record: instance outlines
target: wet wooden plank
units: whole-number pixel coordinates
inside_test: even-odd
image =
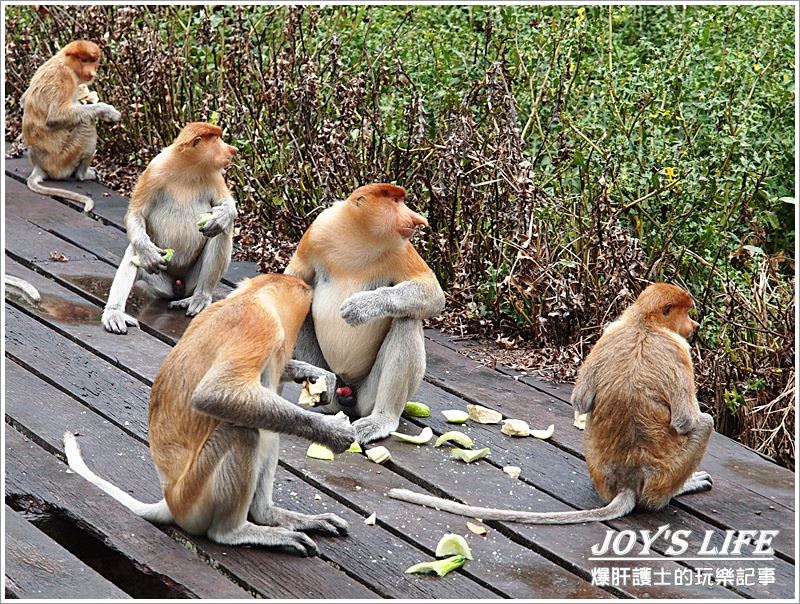
[[[795,483],[794,474],[789,470],[776,464],[764,456],[734,440],[715,432],[705,457],[715,478],[721,478],[729,481],[733,484],[750,490],[792,510],[796,507]],[[555,384],[524,375],[498,364],[495,368],[496,373],[512,377],[516,382],[528,385],[535,391],[553,399],[569,403],[572,386],[567,384]],[[462,358],[457,363],[455,355],[442,352],[447,358],[445,362],[450,368],[460,365],[474,369],[476,363],[465,358],[464,354],[469,352],[468,347],[435,330],[427,329],[425,333],[427,339],[439,345],[444,349],[458,352]],[[480,371],[481,376],[485,376],[486,372]],[[430,350],[440,350],[438,346]]]
[[[107,599],[127,599],[131,597],[99,574],[53,540],[6,504],[5,509],[5,587],[7,596],[36,600],[65,598],[70,599],[94,598]]]
[[[555,425],[555,433],[550,441],[578,456],[583,456],[583,433],[572,426],[574,419],[572,408],[562,401],[548,396],[485,367],[476,365],[457,353],[426,339],[427,365],[426,380],[448,391],[459,393],[462,397],[500,411],[507,417],[522,419],[535,426]],[[748,488],[743,488],[730,469],[722,468],[713,457],[706,455],[701,465],[714,476],[715,487],[707,497],[681,500],[678,504],[708,521],[734,529],[749,526],[755,521],[760,528],[782,530],[778,538],[781,552],[792,560],[794,553],[794,535],[786,529],[794,515],[792,510]],[[793,484],[793,475],[791,481],[787,480],[774,486],[789,495],[787,487]],[[716,447],[722,436],[716,434],[709,447]],[[765,472],[773,470],[778,466],[764,462]]]
[[[120,505],[105,495],[98,496],[96,487],[74,474],[66,473],[67,467],[37,445],[26,439],[12,427],[6,425],[5,434],[6,474],[6,498],[31,497],[40,502],[56,508],[84,530],[88,531],[104,542],[106,546],[129,560],[144,573],[157,577],[165,585],[173,586],[173,593],[199,597],[247,597],[247,593],[213,570],[148,522],[132,514],[120,513]]]
[[[37,288],[43,299],[36,305],[22,297],[11,293],[6,296],[14,307],[35,316],[52,329],[85,347],[89,347],[102,358],[116,366],[141,377],[155,374],[171,348],[168,344],[142,330],[131,328],[125,336],[108,333],[101,327],[100,320],[102,308],[60,285],[55,281],[29,269],[11,259],[6,259],[6,273],[22,278]]]
[[[36,381],[27,371],[9,360],[6,365],[8,410],[13,419],[47,442],[55,450],[61,451],[61,436],[66,428],[86,435],[81,441],[87,463],[105,476],[114,476],[117,483],[137,497],[151,501],[160,497],[157,478],[144,442],[147,433],[135,422],[129,422],[124,431],[99,417],[62,392],[40,380]],[[445,582],[432,581],[427,577],[404,575],[403,570],[412,564],[426,558],[426,553],[379,527],[369,527],[363,524],[364,516],[360,516],[327,495],[317,492],[280,469],[276,483],[275,501],[289,508],[315,513],[333,512],[343,516],[352,524],[351,536],[346,539],[314,536],[324,557],[353,575],[368,580],[378,594],[393,597],[443,598],[455,591],[471,598],[492,598],[498,595],[460,574]],[[284,597],[309,596],[311,587],[305,582],[291,582],[280,590],[273,583],[283,577],[309,573],[323,581],[325,575],[302,564],[295,556],[246,548],[225,547],[183,534],[184,539],[253,587],[266,595],[280,593]],[[106,391],[107,406],[102,410],[118,422],[120,418],[113,411],[126,403]],[[280,573],[265,562],[264,556],[278,555],[285,569]],[[341,597],[358,597],[357,592],[342,592]],[[137,408],[142,421],[146,421],[146,411]],[[332,593],[320,592],[319,597],[335,597]],[[141,439],[138,443],[131,438],[131,432]],[[66,387],[81,382],[79,376]],[[140,385],[141,394],[149,389]],[[57,417],[57,425],[53,425],[53,417]]]
[[[518,438],[502,435],[498,425],[485,425],[472,422],[459,426],[447,423],[441,410],[466,407],[463,400],[423,383],[416,395],[432,408],[430,417],[410,420],[409,433],[418,433],[421,426],[430,426],[437,435],[455,429],[467,434],[476,442],[475,447],[490,447],[492,453],[481,463],[493,466],[498,471],[509,465],[520,467],[522,471],[520,480],[576,509],[586,509],[602,506],[603,502],[596,493],[583,460],[544,441],[532,437]],[[639,536],[644,529],[655,535],[661,525],[669,525],[672,530],[690,530],[687,540],[689,551],[698,551],[708,532],[712,535],[710,543],[717,547],[721,546],[726,532],[675,505],[670,505],[660,512],[636,512],[622,519],[603,523],[619,531],[636,531]],[[773,569],[777,578],[776,585],[762,585],[742,586],[738,591],[751,598],[790,597],[795,565],[777,558],[756,565]],[[724,568],[745,569],[755,567],[751,561],[685,561],[685,566],[698,570],[708,568],[716,570]],[[508,499],[504,507],[512,509],[524,509],[531,508],[535,511],[549,511],[545,504],[539,502],[531,506],[524,497]],[[450,462],[475,482],[484,482],[475,475],[474,465],[465,467],[459,462]],[[660,538],[653,546],[653,550],[665,556],[671,542]],[[411,456],[408,448],[389,439],[386,444],[392,449]],[[717,486],[710,492],[682,496],[675,501],[712,496]],[[758,515],[754,514],[751,522],[738,528],[760,528]],[[507,476],[506,483],[516,487],[514,480]],[[565,534],[574,529],[563,527],[559,530]]]
[[[587,574],[581,571],[574,556],[562,556],[562,549],[547,540],[536,545],[530,544],[522,545],[506,537],[515,531],[504,533],[490,529],[486,537],[480,537],[469,532],[466,527],[466,519],[435,510],[422,508],[387,498],[385,493],[392,488],[410,488],[420,491],[420,487],[393,471],[394,467],[384,467],[370,461],[363,455],[345,452],[333,461],[314,460],[305,456],[308,443],[296,437],[286,436],[282,438],[282,459],[300,472],[316,485],[336,493],[355,504],[367,514],[375,512],[379,523],[420,543],[432,552],[442,535],[449,532],[465,535],[471,547],[474,557],[464,569],[514,598],[602,598],[612,596],[578,578]],[[572,549],[568,539],[565,548]],[[405,475],[409,469],[403,468]]]
[[[128,244],[124,222],[124,209],[120,212],[116,206],[110,211],[106,208],[98,210],[103,220],[97,220],[82,212],[82,204],[66,205],[49,197],[31,192],[26,185],[9,178],[5,178],[7,215],[19,220],[24,220],[84,250],[89,250],[99,258],[117,267]],[[232,262],[223,277],[223,282],[231,288],[243,279],[259,274],[257,264],[253,262]],[[93,182],[92,187],[105,188]],[[107,199],[115,199],[113,194]]]
[[[92,197],[96,205],[90,214],[119,225],[124,224],[124,216],[128,206],[128,199],[120,196],[98,182],[87,181],[81,182],[69,180],[63,181],[45,181],[46,185],[73,191]],[[28,199],[32,202],[36,199],[50,199],[47,197],[30,191],[24,183],[31,171],[31,164],[26,156],[6,159],[5,174],[11,178],[6,178],[6,186],[11,179],[20,184],[29,195]],[[77,212],[82,212],[84,204],[68,200],[61,200],[61,203],[73,209]],[[8,200],[11,195],[7,195]]]

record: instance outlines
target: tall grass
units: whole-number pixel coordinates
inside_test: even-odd
[[[6,138],[19,134],[18,99],[35,68],[65,42],[81,36],[101,42],[106,53],[96,91],[123,112],[122,123],[101,133],[104,174],[118,184],[137,171],[189,120],[217,119],[242,156],[229,175],[243,212],[238,235],[239,248],[268,268],[282,270],[295,242],[322,206],[368,181],[392,181],[407,187],[412,205],[427,215],[432,229],[415,243],[449,291],[448,326],[541,348],[540,360],[568,379],[601,331],[651,280],[670,280],[688,288],[696,298],[703,327],[695,346],[700,397],[717,415],[717,427],[793,468],[794,461],[794,205],[780,199],[793,196],[794,132],[793,10],[789,7],[331,7],[14,7],[7,8]]]

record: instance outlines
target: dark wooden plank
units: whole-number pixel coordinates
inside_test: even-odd
[[[47,379],[51,383],[68,390],[87,404],[143,439],[145,434],[147,387],[138,380],[108,365],[104,366],[93,362],[92,352],[79,348],[76,344],[57,337],[44,326],[15,308],[9,308],[7,313],[8,319],[8,354]],[[103,355],[111,354],[117,336],[107,335],[94,338],[94,344],[100,346]],[[61,370],[51,368],[57,357],[69,357],[69,365],[65,376],[59,379]],[[134,366],[148,379],[152,379],[155,367],[138,363]],[[520,582],[511,594],[521,598],[530,587],[529,582]],[[498,567],[492,567],[479,579],[487,581],[498,574]],[[564,580],[548,561],[541,560],[550,570],[550,575],[564,583]],[[585,589],[582,583],[574,579],[579,589]],[[512,551],[521,549],[508,544]]]
[[[722,478],[770,499],[774,502],[794,510],[796,505],[795,480],[793,473],[746,446],[715,432],[706,455],[707,466],[716,479]],[[527,376],[498,364],[493,369],[498,373],[512,377],[516,381],[527,385],[536,391],[558,400],[569,403],[572,386],[567,384],[559,384],[543,381],[531,376]],[[474,363],[467,360],[464,356],[470,356],[468,347],[462,343],[454,341],[444,334],[430,329],[425,332],[426,338],[446,349],[457,352],[463,358],[456,364],[456,356],[447,353],[447,365],[451,367],[461,363],[466,367],[474,367]],[[485,372],[481,371],[481,376],[486,376]],[[432,346],[429,351],[438,348]]]
[[[128,206],[128,199],[120,196],[99,183],[88,181],[80,182],[66,180],[68,181],[44,181],[47,185],[74,191],[92,197],[95,202],[95,206],[91,214],[99,217],[113,224],[124,225],[124,216]],[[24,183],[31,171],[31,166],[27,157],[6,159],[5,168],[6,175],[17,182]],[[77,212],[82,212],[83,204],[69,200],[62,200],[61,203],[69,206]],[[30,201],[37,199],[50,199],[45,196],[34,193],[25,188],[29,195],[26,199]]]
[[[473,503],[495,507],[508,507],[513,504],[514,509],[547,510],[555,511],[571,509],[559,501],[521,481],[515,481],[498,469],[479,463],[468,465],[447,458],[447,449],[436,449],[429,445],[419,447],[391,440],[384,443],[392,453],[392,461],[385,467],[376,465],[362,456],[347,454],[339,456],[333,463],[304,458],[305,449],[299,440],[288,438],[292,445],[287,447],[284,459],[291,464],[302,468],[303,474],[325,486],[339,491],[350,486],[349,497],[360,505],[377,510],[380,517],[420,540],[427,538],[435,544],[441,532],[456,532],[469,535],[465,530],[466,518],[387,499],[385,493],[391,488],[407,488],[418,491],[430,491]],[[593,569],[610,564],[588,560],[591,546],[603,541],[609,527],[599,523],[590,523],[577,526],[543,526],[509,523],[487,522],[491,534],[499,531],[525,546],[588,579]],[[720,587],[636,586],[630,585],[621,589],[621,594],[636,597],[712,597],[735,598],[737,594]],[[658,560],[645,562],[615,562],[613,566],[621,568],[649,567],[654,571],[662,568],[671,573],[685,568],[663,556],[655,556]],[[491,563],[495,548],[484,549],[479,546],[484,542],[469,536],[476,558]],[[520,570],[519,559],[510,558],[504,562],[525,575],[531,574]],[[414,434],[415,430],[403,422],[403,428]],[[565,598],[579,596],[558,595]]]
[[[427,363],[426,380],[448,391],[459,393],[464,398],[501,411],[505,416],[524,420],[535,426],[555,425],[555,434],[550,441],[578,456],[583,456],[583,433],[572,426],[574,418],[572,408],[562,401],[542,394],[491,369],[476,365],[459,354],[426,339]],[[734,529],[750,525],[756,511],[761,512],[757,519],[759,525],[765,529],[782,529],[789,526],[794,515],[791,509],[760,493],[744,487],[731,470],[718,464],[712,456],[706,455],[702,466],[714,476],[715,486],[708,497],[682,501],[678,504],[707,520]],[[787,479],[772,485],[787,497],[793,497],[794,476],[785,476],[785,471],[774,464],[763,462],[765,474],[773,470]],[[793,557],[795,535],[783,530],[780,536],[782,552]],[[719,441],[726,438],[716,434],[709,448],[716,447]]]
[[[321,461],[306,457],[307,443],[296,437],[284,436],[282,440],[282,460],[320,487],[345,497],[367,513],[376,512],[378,522],[396,532],[407,536],[432,551],[443,534],[452,532],[464,535],[470,544],[474,557],[465,570],[515,598],[599,598],[611,596],[565,570],[564,566],[583,576],[589,575],[570,557],[564,557],[560,547],[551,548],[555,543],[546,540],[538,544],[520,545],[499,531],[490,529],[485,538],[477,536],[467,531],[465,518],[388,499],[385,494],[390,488],[421,488],[389,468],[375,464],[362,455],[346,452],[332,461]],[[597,531],[598,539],[603,531]]]
[[[546,442],[533,438],[516,438],[503,435],[497,425],[485,425],[470,422],[457,428],[466,433],[475,441],[477,447],[490,447],[492,452],[484,463],[492,465],[498,470],[507,465],[519,466],[522,471],[520,480],[576,509],[586,509],[603,505],[589,477],[583,460]],[[681,508],[671,505],[659,512],[637,512],[622,519],[605,523],[618,531],[631,530],[641,535],[640,531],[647,530],[654,534],[660,526],[667,524],[674,530],[690,530],[687,540],[689,551],[698,551],[708,531],[712,533],[711,545],[720,547],[726,535],[724,531]],[[430,417],[413,421],[415,425],[409,427],[409,433],[419,432],[421,426],[430,426],[437,435],[455,428],[440,415],[443,409],[464,408],[464,401],[424,383],[416,394],[432,408]],[[790,597],[795,565],[777,558],[762,565],[775,570],[777,585],[764,585],[742,586],[739,591],[749,597]],[[754,562],[734,561],[686,561],[685,566],[696,569],[711,568],[753,568]],[[664,555],[671,544],[664,540],[658,540],[653,546],[653,550]],[[411,464],[413,452],[389,440],[386,444],[410,457],[406,460]],[[754,512],[751,522],[738,528],[761,528],[759,521],[761,517]],[[525,508],[525,499],[504,505],[515,510]],[[682,496],[678,500],[711,496],[711,492]],[[538,503],[532,508],[537,511],[550,510],[543,504]],[[513,485],[513,480],[509,478],[505,481]],[[464,468],[463,473],[473,472]]]
[[[137,429],[138,442],[117,427],[106,422],[66,395],[33,376],[10,360],[6,365],[8,414],[18,423],[49,444],[52,449],[61,452],[61,437],[65,428],[87,435],[80,441],[88,464],[109,476],[115,476],[115,482],[139,498],[153,500],[160,498],[157,476],[152,466],[146,446],[140,442],[147,434],[134,423],[125,427]],[[402,570],[426,557],[425,553],[379,527],[369,527],[363,524],[364,518],[329,497],[318,492],[281,470],[276,481],[275,500],[290,508],[315,513],[331,511],[343,516],[352,524],[351,536],[345,541],[339,538],[315,536],[323,556],[350,573],[370,582],[381,596],[427,598],[447,597],[453,590],[473,598],[490,598],[498,595],[460,574],[445,582],[432,581],[426,577],[405,575]],[[182,535],[185,540],[254,588],[267,595],[286,597],[309,596],[315,586],[305,582],[292,582],[276,591],[282,576],[299,574],[315,576],[312,581],[329,581],[319,569],[312,570],[295,556],[251,549],[218,546],[206,540]],[[281,573],[265,561],[265,555],[271,562],[273,554],[281,559]],[[109,394],[109,408],[121,407],[124,402]],[[341,592],[340,596],[357,597],[359,586],[355,592]],[[332,593],[321,592],[320,597],[334,597]],[[289,483],[291,488],[281,489]]]
[[[98,493],[95,487],[77,475],[66,472],[67,467],[37,445],[28,440],[6,424],[5,437],[6,469],[6,497],[30,496],[58,509],[85,530],[89,531],[103,541],[106,546],[128,559],[145,574],[157,577],[166,585],[172,586],[175,593],[203,597],[226,597],[239,598],[248,597],[247,593],[210,568],[150,523],[132,514],[120,513],[121,506],[109,497]]]
[[[42,325],[34,319],[6,304],[6,354],[64,392],[68,391],[84,404],[97,410],[105,417],[137,434],[145,434],[147,427],[147,409],[150,390],[139,380],[109,364],[98,360],[94,355]]]
[[[131,597],[88,566],[6,505],[5,510],[5,561],[6,593],[16,598],[35,599],[63,598],[70,599],[92,598],[107,599],[126,599]]]
[[[31,192],[26,185],[11,178],[5,178],[7,215],[26,221],[82,249],[89,250],[99,258],[117,267],[128,244],[125,233],[124,216],[128,202],[124,199],[125,208],[112,191],[94,182],[89,186],[109,195],[105,198],[113,205],[104,204],[102,208],[96,207],[92,214],[99,216],[103,220],[95,220],[82,212],[82,204],[70,203],[66,205],[49,197]],[[232,287],[245,278],[259,274],[257,263],[251,262],[232,262],[223,277],[223,282]]]
[[[126,336],[107,333],[100,323],[101,308],[39,273],[33,271],[11,259],[6,259],[6,273],[22,278],[36,287],[43,298],[37,305],[13,293],[6,293],[13,306],[37,317],[51,328],[97,354],[107,361],[143,378],[155,374],[171,348],[161,340],[137,329],[130,329]]]

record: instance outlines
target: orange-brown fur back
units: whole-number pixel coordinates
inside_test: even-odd
[[[663,284],[654,284],[647,288],[617,322],[609,326],[586,359],[593,375],[595,398],[586,431],[586,458],[590,474],[600,495],[608,501],[622,488],[608,467],[649,468],[653,477],[662,476],[662,482],[650,481],[650,488],[656,495],[677,489],[691,474],[695,467],[673,468],[674,453],[686,443],[687,436],[680,434],[670,425],[672,405],[678,390],[683,397],[695,398],[693,368],[688,348],[674,323],[675,317],[681,316],[693,305],[690,295],[674,286]],[[638,497],[646,507],[648,494],[639,492]],[[669,315],[663,314],[666,307],[673,308]]]
[[[155,463],[164,473],[169,485],[176,482],[184,470],[195,462],[203,446],[218,424],[218,420],[195,411],[191,404],[192,393],[214,363],[226,363],[226,379],[233,385],[242,386],[258,383],[268,361],[276,384],[281,369],[290,358],[298,331],[310,307],[312,290],[300,280],[290,276],[269,274],[256,277],[244,282],[228,297],[213,304],[195,318],[164,362],[156,377],[152,388],[149,407],[150,446]],[[190,494],[183,493],[180,499],[191,500]],[[196,484],[191,487],[200,491],[204,485]]]

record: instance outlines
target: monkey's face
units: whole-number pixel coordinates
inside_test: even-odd
[[[219,136],[214,135],[212,136],[196,136],[192,145],[197,155],[197,162],[217,171],[224,171],[230,164],[238,149],[225,143]]]
[[[694,332],[699,327],[699,323],[693,320],[689,315],[689,310],[694,307],[692,302],[692,306],[667,304],[663,307],[662,314],[664,315],[666,326],[673,331],[677,333],[685,339],[689,339]]]
[[[73,71],[81,83],[91,83],[96,76],[99,65],[100,57],[100,49],[96,44],[85,41],[77,41],[69,44],[64,50],[65,55],[69,66]]]
[[[428,222],[424,217],[410,209],[406,204],[403,198],[395,197],[379,197],[368,196],[357,199],[359,211],[366,219],[372,232],[379,238],[392,241],[398,237],[402,240],[409,240],[415,233],[418,226],[428,226]]]

